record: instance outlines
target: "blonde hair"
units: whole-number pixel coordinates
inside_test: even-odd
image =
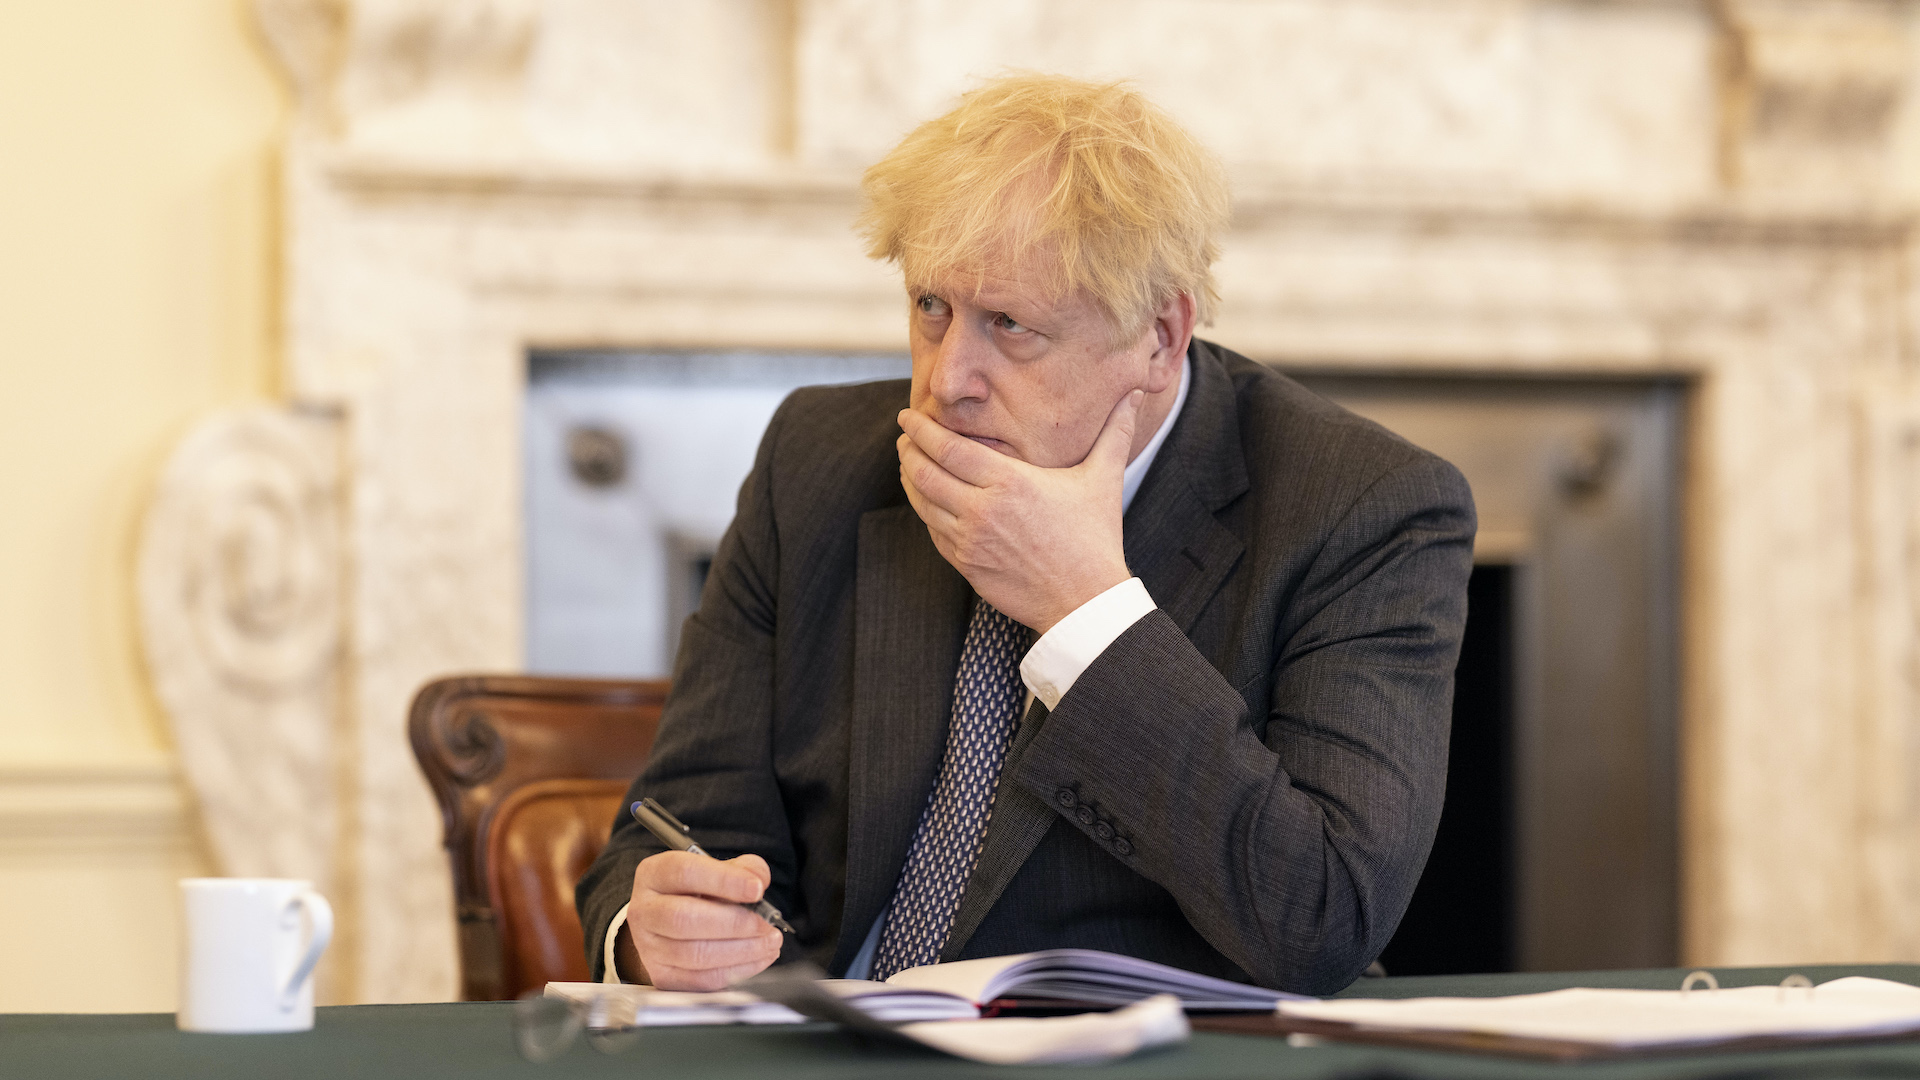
[[[1227,183],[1216,159],[1165,113],[1123,83],[1095,83],[1058,75],[1018,74],[996,79],[965,95],[957,109],[919,126],[862,177],[865,205],[857,224],[872,257],[898,263],[910,284],[927,283],[940,271],[1020,268],[1037,252],[1049,278],[1037,284],[1059,297],[1083,289],[1103,311],[1118,340],[1138,330],[1174,295],[1191,294],[1199,323],[1209,324],[1218,301],[1211,269],[1231,206]]]

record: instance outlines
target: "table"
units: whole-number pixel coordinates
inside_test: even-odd
[[[1109,1066],[1008,1068],[977,1065],[904,1048],[870,1046],[825,1025],[654,1029],[623,1055],[604,1056],[581,1044],[555,1063],[538,1065],[522,1061],[511,1046],[511,1003],[451,1003],[321,1008],[314,1031],[287,1035],[218,1036],[179,1033],[170,1014],[0,1016],[0,1077],[40,1080],[115,1078],[218,1080],[222,1078],[394,1078],[410,1080],[566,1077],[778,1078],[797,1080],[910,1075],[918,1080],[968,1076],[1078,1078],[1343,1078],[1433,1077],[1498,1079],[1578,1075],[1579,1080],[1651,1080],[1655,1078],[1920,1077],[1920,1042],[1864,1047],[1563,1065],[1431,1052],[1335,1045],[1295,1048],[1275,1038],[1199,1033],[1184,1047],[1149,1052]],[[1603,972],[1364,979],[1342,997],[1491,996],[1581,986],[1678,988],[1684,969]],[[1818,983],[1852,973],[1920,984],[1920,965],[1713,969],[1722,986],[1773,984],[1798,971]]]

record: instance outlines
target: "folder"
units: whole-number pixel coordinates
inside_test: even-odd
[[[1875,978],[1846,977],[1815,986],[1799,975],[1779,985],[1721,990],[1708,972],[1695,972],[1675,991],[1576,988],[1499,998],[1334,999],[1319,1001],[1282,1001],[1271,1016],[1195,1017],[1196,1030],[1292,1035],[1393,1046],[1460,1051],[1562,1061],[1795,1048],[1920,1039],[1920,987]]]

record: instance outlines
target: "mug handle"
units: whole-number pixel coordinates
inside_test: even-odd
[[[295,1006],[299,990],[311,974],[332,936],[334,919],[332,908],[326,899],[317,892],[309,890],[295,897],[287,905],[287,915],[293,915],[297,909],[305,908],[312,925],[312,936],[306,951],[282,990],[279,1005],[282,1012],[291,1011]]]

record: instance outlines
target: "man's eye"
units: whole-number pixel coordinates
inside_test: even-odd
[[[916,303],[920,312],[931,316],[943,317],[949,314],[949,308],[946,302],[935,296],[929,295],[920,296]]]
[[[997,321],[1002,328],[1013,334],[1023,334],[1031,332],[1028,328],[1024,326],[1005,313],[1000,313],[997,317]]]

